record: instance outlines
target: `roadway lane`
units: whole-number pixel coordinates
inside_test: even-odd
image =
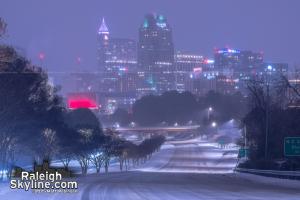
[[[122,200],[126,199],[131,200],[156,200],[160,199],[167,200],[241,200],[266,200],[270,199],[275,200],[280,199],[299,200],[300,194],[300,190],[295,188],[291,188],[262,183],[250,180],[236,174],[204,174],[182,173],[138,172],[130,172],[126,173],[113,173],[105,175],[98,179],[93,177],[94,181],[87,186],[82,193],[81,200],[92,200],[96,199],[105,200]]]
[[[81,200],[89,200],[87,199],[115,200],[127,199],[134,200],[156,200],[160,199],[167,200],[197,200],[201,199],[206,200],[237,200],[242,199],[251,200],[270,199],[274,200],[279,199],[299,200],[300,194],[300,190],[295,187],[288,187],[291,181],[287,180],[278,183],[278,178],[275,185],[273,178],[266,178],[270,182],[259,181],[260,177],[252,175],[234,174],[232,170],[236,162],[236,149],[220,149],[211,143],[194,140],[179,142],[171,142],[164,146],[162,150],[154,155],[152,159],[135,171],[124,173],[114,173],[102,175],[101,178],[93,177],[84,179],[87,185],[82,193]],[[91,178],[95,180],[91,183],[87,183]],[[300,189],[300,182],[296,182],[296,187],[298,183]]]
[[[216,144],[196,139],[192,139],[190,140],[182,141],[178,141],[168,142],[166,146],[157,153],[153,157],[152,159],[138,169],[136,169],[142,171],[155,172],[178,172],[201,173],[231,173],[237,162],[237,148],[230,148],[224,149],[218,148]]]

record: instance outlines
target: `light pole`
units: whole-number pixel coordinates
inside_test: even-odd
[[[273,69],[273,68],[270,64],[267,68],[266,83],[267,81],[267,91],[266,106],[265,127],[266,125],[265,130],[265,160],[267,159],[268,155],[268,141],[269,125],[269,97],[270,99],[269,92],[269,85],[270,83],[269,76]]]
[[[245,158],[248,159],[248,151],[249,151],[247,147],[247,128],[245,124],[244,129],[244,140],[245,140],[244,144]]]
[[[247,129],[245,124],[244,129],[244,141],[245,139],[244,147],[246,150],[247,146]]]
[[[208,114],[207,112],[208,116],[207,114],[208,118],[208,122],[210,119],[210,112],[213,110],[212,107],[209,107],[208,110]]]

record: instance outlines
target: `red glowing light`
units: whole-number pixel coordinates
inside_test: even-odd
[[[193,67],[193,72],[196,73],[201,73],[202,72],[202,68],[200,67],[195,67],[194,69]]]
[[[100,105],[97,104],[96,97],[93,93],[72,93],[74,94],[70,94],[68,98],[68,108],[71,109],[87,108],[88,109],[96,109],[100,108]]]
[[[77,57],[77,59],[76,60],[79,65],[81,62],[81,57]]]
[[[204,62],[204,64],[210,64],[214,63],[214,60],[209,59],[205,59]]]
[[[91,109],[96,109],[98,108],[97,103],[90,99],[70,99],[68,102],[68,107],[71,109],[73,109],[86,108]]]
[[[42,52],[40,52],[38,56],[40,60],[44,60],[45,58],[45,54]]]

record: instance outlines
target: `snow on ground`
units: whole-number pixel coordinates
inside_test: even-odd
[[[241,173],[237,172],[233,174],[232,173],[232,177],[238,178],[242,178],[246,180],[248,180],[254,183],[260,183],[269,185],[285,187],[290,188],[294,188],[299,190],[300,192],[300,181],[298,180],[294,180],[277,178],[261,176],[247,173]],[[300,200],[300,197],[299,198]]]
[[[127,199],[130,200],[157,200],[161,199],[168,200],[237,200],[243,199],[248,200],[300,200],[300,181],[296,181],[271,178],[248,174],[238,173],[234,173],[233,170],[237,160],[237,148],[233,145],[226,148],[220,148],[217,144],[197,138],[183,141],[168,142],[162,146],[161,150],[153,154],[152,158],[142,165],[137,168],[131,168],[129,172],[118,172],[118,162],[113,162],[110,169],[113,173],[90,174],[84,177],[79,177],[71,180],[77,180],[79,184],[79,188],[77,193],[68,194],[60,193],[48,193],[36,194],[31,192],[17,191],[9,190],[9,183],[0,183],[0,199],[7,200],[32,200],[30,199],[43,200],[55,199],[64,200],[79,200],[96,199],[119,200]],[[72,166],[79,165],[74,160]],[[89,173],[94,173],[92,167]]]
[[[198,138],[182,141],[174,141],[168,143],[168,148],[164,147],[157,153],[153,156],[154,158],[147,162],[136,170],[142,171],[153,172],[166,172],[189,173],[232,173],[233,169],[237,162],[237,148],[230,146],[227,148],[220,148],[215,143],[211,143],[207,141],[203,141]]]

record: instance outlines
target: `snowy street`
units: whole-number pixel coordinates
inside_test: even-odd
[[[244,199],[281,199],[298,200],[300,195],[300,181],[285,180],[281,179],[269,178],[254,175],[235,173],[232,170],[236,163],[236,149],[232,148],[222,149],[213,143],[205,142],[194,139],[178,142],[169,142],[163,146],[161,150],[153,155],[151,159],[137,169],[133,169],[129,172],[115,172],[97,175],[91,174],[85,177],[78,178],[79,186],[78,192],[73,194],[51,193],[33,194],[32,192],[16,191],[12,191],[3,183],[0,191],[1,199],[70,199],[74,200],[103,199],[111,200],[128,199],[156,199],[179,200],[183,199],[187,200],[200,199],[206,200],[221,199],[231,200]]]
[[[251,180],[257,176],[245,176],[237,174],[227,174],[223,175],[219,174],[204,174],[164,173],[150,173],[130,172],[132,173],[120,174],[111,174],[100,179],[95,178],[93,182],[88,185],[82,194],[82,199],[108,199],[112,200],[127,199],[161,199],[180,200],[184,199],[188,200],[201,199],[224,199],[228,200],[247,199],[285,199],[294,200],[299,199],[300,192],[299,189],[280,186],[277,186],[273,183],[264,183]],[[284,185],[284,180],[281,184]]]

